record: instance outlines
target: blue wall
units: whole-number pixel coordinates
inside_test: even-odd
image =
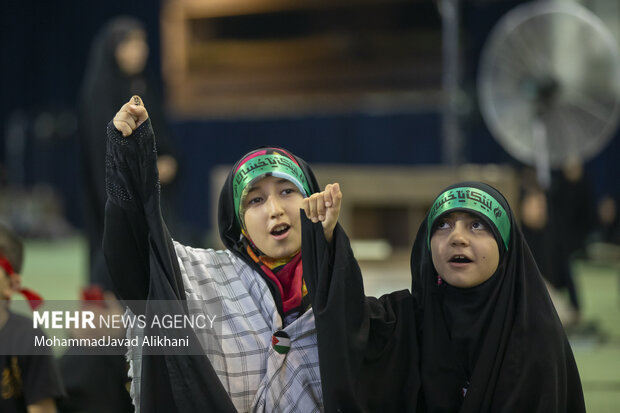
[[[242,155],[260,145],[276,145],[284,147],[311,163],[392,164],[425,164],[440,162],[440,148],[439,144],[440,118],[436,112],[421,112],[415,114],[382,116],[356,115],[257,120],[205,121],[177,122],[172,126],[182,165],[178,203],[179,214],[203,227],[208,227],[210,218],[208,183],[210,170],[214,165],[233,164]]]
[[[243,153],[259,145],[270,144],[284,146],[312,163],[393,164],[427,164],[440,162],[440,115],[431,109],[422,109],[416,113],[377,116],[359,113],[355,114],[276,119],[200,120],[174,120],[172,127],[181,164],[176,201],[179,214],[190,225],[203,231],[209,228],[208,179],[212,165],[233,163]],[[0,41],[3,56],[0,71],[0,161],[5,159],[5,131],[8,117],[17,111],[23,114],[31,124],[40,112],[75,111],[76,99],[91,41],[97,31],[110,18],[119,14],[133,15],[145,22],[151,46],[150,66],[155,69],[156,79],[159,74],[159,2],[151,0],[111,0],[106,2],[11,0],[4,2],[0,22]],[[26,161],[27,183],[48,182],[65,197],[68,218],[76,225],[80,224],[78,183],[77,136],[71,135],[44,141],[29,140]],[[464,88],[473,92],[478,56],[488,32],[499,16],[520,1],[501,2],[463,1]],[[462,158],[469,162],[516,163],[492,138],[479,115],[474,97],[470,103],[471,111],[463,119],[465,139]],[[602,154],[588,164],[588,170],[594,179],[597,195],[608,189],[620,196],[620,186],[616,183],[620,175],[620,141],[616,137]]]

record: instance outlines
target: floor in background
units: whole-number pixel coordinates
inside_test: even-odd
[[[614,413],[620,410],[620,271],[609,268],[580,262],[575,267],[583,308],[583,318],[585,325],[592,327],[582,334],[571,334],[570,339],[580,372],[589,413]],[[86,245],[80,237],[48,242],[27,242],[23,281],[25,286],[31,287],[40,292],[49,300],[69,300],[78,299],[81,285],[86,275]],[[365,262],[361,264],[364,276],[364,282],[367,295],[378,295],[397,290],[410,288],[409,258],[404,256],[399,259],[386,263]]]
[[[595,327],[597,334],[574,335],[569,335],[580,373],[589,413],[610,413],[620,411],[620,269],[615,269],[579,263],[575,267],[583,308],[583,319],[585,323],[589,323]]]
[[[74,237],[52,241],[34,241],[26,242],[22,282],[24,286],[32,288],[48,300],[77,300],[80,296],[80,289],[87,278],[87,244],[81,237]]]

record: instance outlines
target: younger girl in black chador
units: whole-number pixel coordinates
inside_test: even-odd
[[[485,184],[469,182],[451,186],[440,194],[419,231],[412,254],[412,289],[417,308],[421,314],[421,370],[423,394],[429,411],[490,412],[519,411],[526,412],[579,412],[585,410],[580,380],[572,352],[536,264],[505,198],[493,188]]]
[[[572,352],[535,262],[505,198],[494,188],[478,182],[465,182],[448,187],[439,194],[418,232],[411,257],[412,295],[404,291],[389,294],[378,299],[364,297],[361,277],[344,232],[337,225],[331,245],[320,238],[320,227],[311,228],[306,221],[303,235],[304,270],[315,312],[326,411],[399,411],[472,413],[493,412],[585,412],[582,388]],[[337,375],[342,382],[330,380],[330,375]],[[346,356],[334,351],[347,351]],[[373,394],[373,387],[381,390]]]

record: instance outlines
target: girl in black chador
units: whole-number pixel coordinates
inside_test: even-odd
[[[363,296],[362,278],[344,231],[337,225],[331,244],[322,239],[321,227],[304,221],[303,238],[304,272],[313,304],[318,332],[320,365],[326,411],[410,412],[584,412],[585,408],[580,379],[572,352],[535,262],[505,198],[494,188],[480,182],[465,182],[448,187],[439,194],[418,232],[411,257],[412,295],[407,291],[395,292],[377,299]]]
[[[137,95],[121,108],[108,127],[106,174],[108,196],[104,241],[105,256],[118,295],[127,302],[133,313],[143,315],[147,321],[143,326],[135,325],[129,328],[128,336],[136,340],[148,337],[190,340],[184,349],[174,348],[172,353],[154,353],[149,346],[132,346],[128,349],[132,378],[131,389],[137,412],[225,412],[302,413],[323,411],[314,317],[305,286],[301,256],[301,229],[300,210],[306,197],[312,194],[323,202],[307,208],[321,215],[324,238],[330,239],[339,213],[339,185],[327,185],[322,193],[309,165],[283,148],[262,147],[243,155],[230,171],[222,188],[218,208],[218,227],[225,250],[193,248],[172,240],[160,214],[158,173],[155,167],[157,156],[154,133],[148,112]],[[197,326],[166,328],[148,321],[154,316],[172,314],[193,317],[216,316],[214,328]],[[322,206],[330,202],[329,210]]]

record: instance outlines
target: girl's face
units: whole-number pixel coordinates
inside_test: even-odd
[[[5,300],[9,300],[13,292],[13,283],[12,283],[9,275],[0,267],[0,301]]]
[[[302,204],[303,196],[295,185],[288,180],[272,176],[268,176],[260,180],[252,186],[243,202],[245,224],[247,233],[253,242],[263,253],[272,258],[279,259],[288,257],[299,251],[301,247],[301,233],[300,210]]]
[[[491,277],[495,272],[499,263],[499,248],[491,230],[483,220],[476,215],[465,212],[452,212],[438,219],[434,226],[435,230],[431,237],[431,253],[434,267],[443,280],[452,286],[462,288],[469,288],[479,285]]]
[[[145,31],[138,29],[129,32],[116,48],[115,55],[119,68],[128,75],[134,75],[143,71],[148,57],[149,48],[146,42],[146,36]]]

